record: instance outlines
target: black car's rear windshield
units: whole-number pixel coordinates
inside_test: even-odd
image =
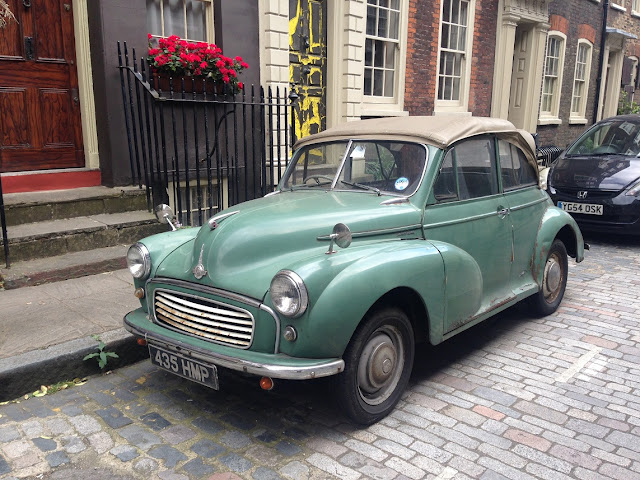
[[[613,155],[638,156],[640,153],[640,123],[624,120],[616,120],[618,119],[599,123],[589,130],[573,145],[567,151],[566,156],[582,156]]]

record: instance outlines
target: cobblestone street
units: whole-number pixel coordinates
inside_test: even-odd
[[[582,265],[571,261],[566,297],[556,314],[542,319],[532,319],[522,307],[514,308],[437,347],[418,353],[409,388],[393,414],[375,425],[361,429],[347,423],[329,401],[327,380],[305,383],[277,382],[274,392],[261,392],[257,380],[222,376],[218,393],[156,369],[147,361],[101,376],[89,378],[85,384],[53,394],[0,406],[0,478],[88,479],[101,478],[182,480],[193,479],[384,479],[612,479],[625,480],[640,479],[640,275],[640,241],[586,237],[591,246]]]

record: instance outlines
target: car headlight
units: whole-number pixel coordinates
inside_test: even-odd
[[[133,277],[139,279],[145,279],[149,275],[151,268],[151,260],[149,250],[141,243],[136,243],[130,247],[127,253],[127,264],[130,272]]]
[[[270,289],[270,293],[273,304],[276,310],[283,315],[288,317],[295,318],[301,316],[306,310],[308,306],[308,293],[303,281],[295,272],[288,270],[282,270],[275,275],[271,282]]]
[[[640,192],[640,181],[636,181],[627,191],[624,195],[631,196],[637,196]]]

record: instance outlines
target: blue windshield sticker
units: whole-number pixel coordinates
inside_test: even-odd
[[[395,189],[399,191],[401,191],[407,188],[409,184],[409,180],[405,177],[399,177],[395,182]]]

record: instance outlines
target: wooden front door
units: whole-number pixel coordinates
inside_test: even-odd
[[[7,0],[18,22],[10,22],[5,29],[0,29],[0,171],[5,172],[80,167],[85,165],[83,151],[73,26],[72,0]]]

